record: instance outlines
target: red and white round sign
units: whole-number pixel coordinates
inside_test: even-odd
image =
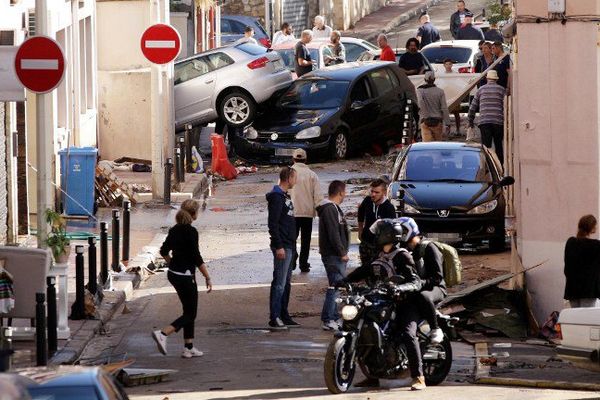
[[[156,24],[146,29],[141,38],[141,50],[146,58],[153,63],[158,64],[165,64],[174,60],[180,52],[181,46],[181,41],[179,33],[172,26],[164,24]]]
[[[44,36],[34,36],[22,43],[17,52],[15,58],[15,70],[18,78],[23,85],[28,89],[37,93],[45,93],[51,91],[59,85],[64,75],[65,63],[63,52],[60,46],[54,39]]]

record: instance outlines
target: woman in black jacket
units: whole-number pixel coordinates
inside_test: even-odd
[[[194,323],[196,318],[198,302],[198,290],[195,277],[195,268],[199,269],[205,279],[208,294],[212,291],[211,280],[199,250],[198,241],[198,232],[191,224],[197,217],[199,205],[195,200],[188,199],[184,201],[176,215],[177,224],[170,229],[168,235],[160,249],[160,253],[164,258],[169,266],[168,273],[168,280],[173,285],[182,304],[183,314],[169,325],[161,330],[153,331],[152,336],[157,344],[159,350],[162,354],[167,355],[166,341],[169,335],[183,328],[184,340],[183,358],[200,357],[204,354],[193,346],[194,330]]]
[[[571,307],[596,307],[600,306],[600,241],[590,237],[596,233],[597,221],[593,215],[586,215],[579,220],[578,227],[578,232],[576,237],[571,237],[566,241],[564,258],[565,262],[564,272],[566,280],[564,299],[569,300]]]

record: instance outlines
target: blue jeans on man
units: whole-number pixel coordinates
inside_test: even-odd
[[[346,276],[346,270],[347,262],[342,260],[342,257],[336,256],[322,256],[322,260],[328,277],[329,286],[332,287]],[[322,322],[334,321],[340,318],[335,301],[338,295],[338,291],[334,289],[327,289],[325,300],[322,311],[321,318]]]
[[[284,248],[285,252],[285,259],[279,259],[275,256],[275,252],[273,249],[274,257],[274,263],[273,280],[271,284],[270,295],[270,320],[273,321],[277,318],[281,318],[283,320],[287,320],[291,319],[288,310],[288,305],[290,296],[292,269],[292,262],[294,254],[294,250],[290,248]]]

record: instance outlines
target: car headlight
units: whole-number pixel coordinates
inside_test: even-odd
[[[307,128],[302,130],[296,134],[296,139],[307,139],[319,137],[321,132],[321,128],[318,126],[312,126],[314,127]]]
[[[414,214],[420,214],[420,211],[414,207],[407,203],[405,203],[404,206],[404,211],[405,213]]]
[[[497,207],[498,202],[497,200],[493,200],[488,202],[487,202],[473,208],[466,213],[469,214],[483,214],[488,213],[492,211]]]
[[[258,132],[255,128],[251,127],[248,127],[244,132],[245,138],[250,140],[257,139],[258,137]]]
[[[341,312],[342,318],[347,321],[350,321],[354,319],[358,315],[358,311],[359,311],[357,307],[353,305],[346,305],[342,308]]]

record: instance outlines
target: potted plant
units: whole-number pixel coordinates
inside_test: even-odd
[[[51,249],[54,259],[56,263],[67,263],[70,252],[70,242],[67,236],[66,229],[66,222],[62,215],[51,209],[46,209],[46,221],[50,226],[51,229],[45,242],[47,246]]]

